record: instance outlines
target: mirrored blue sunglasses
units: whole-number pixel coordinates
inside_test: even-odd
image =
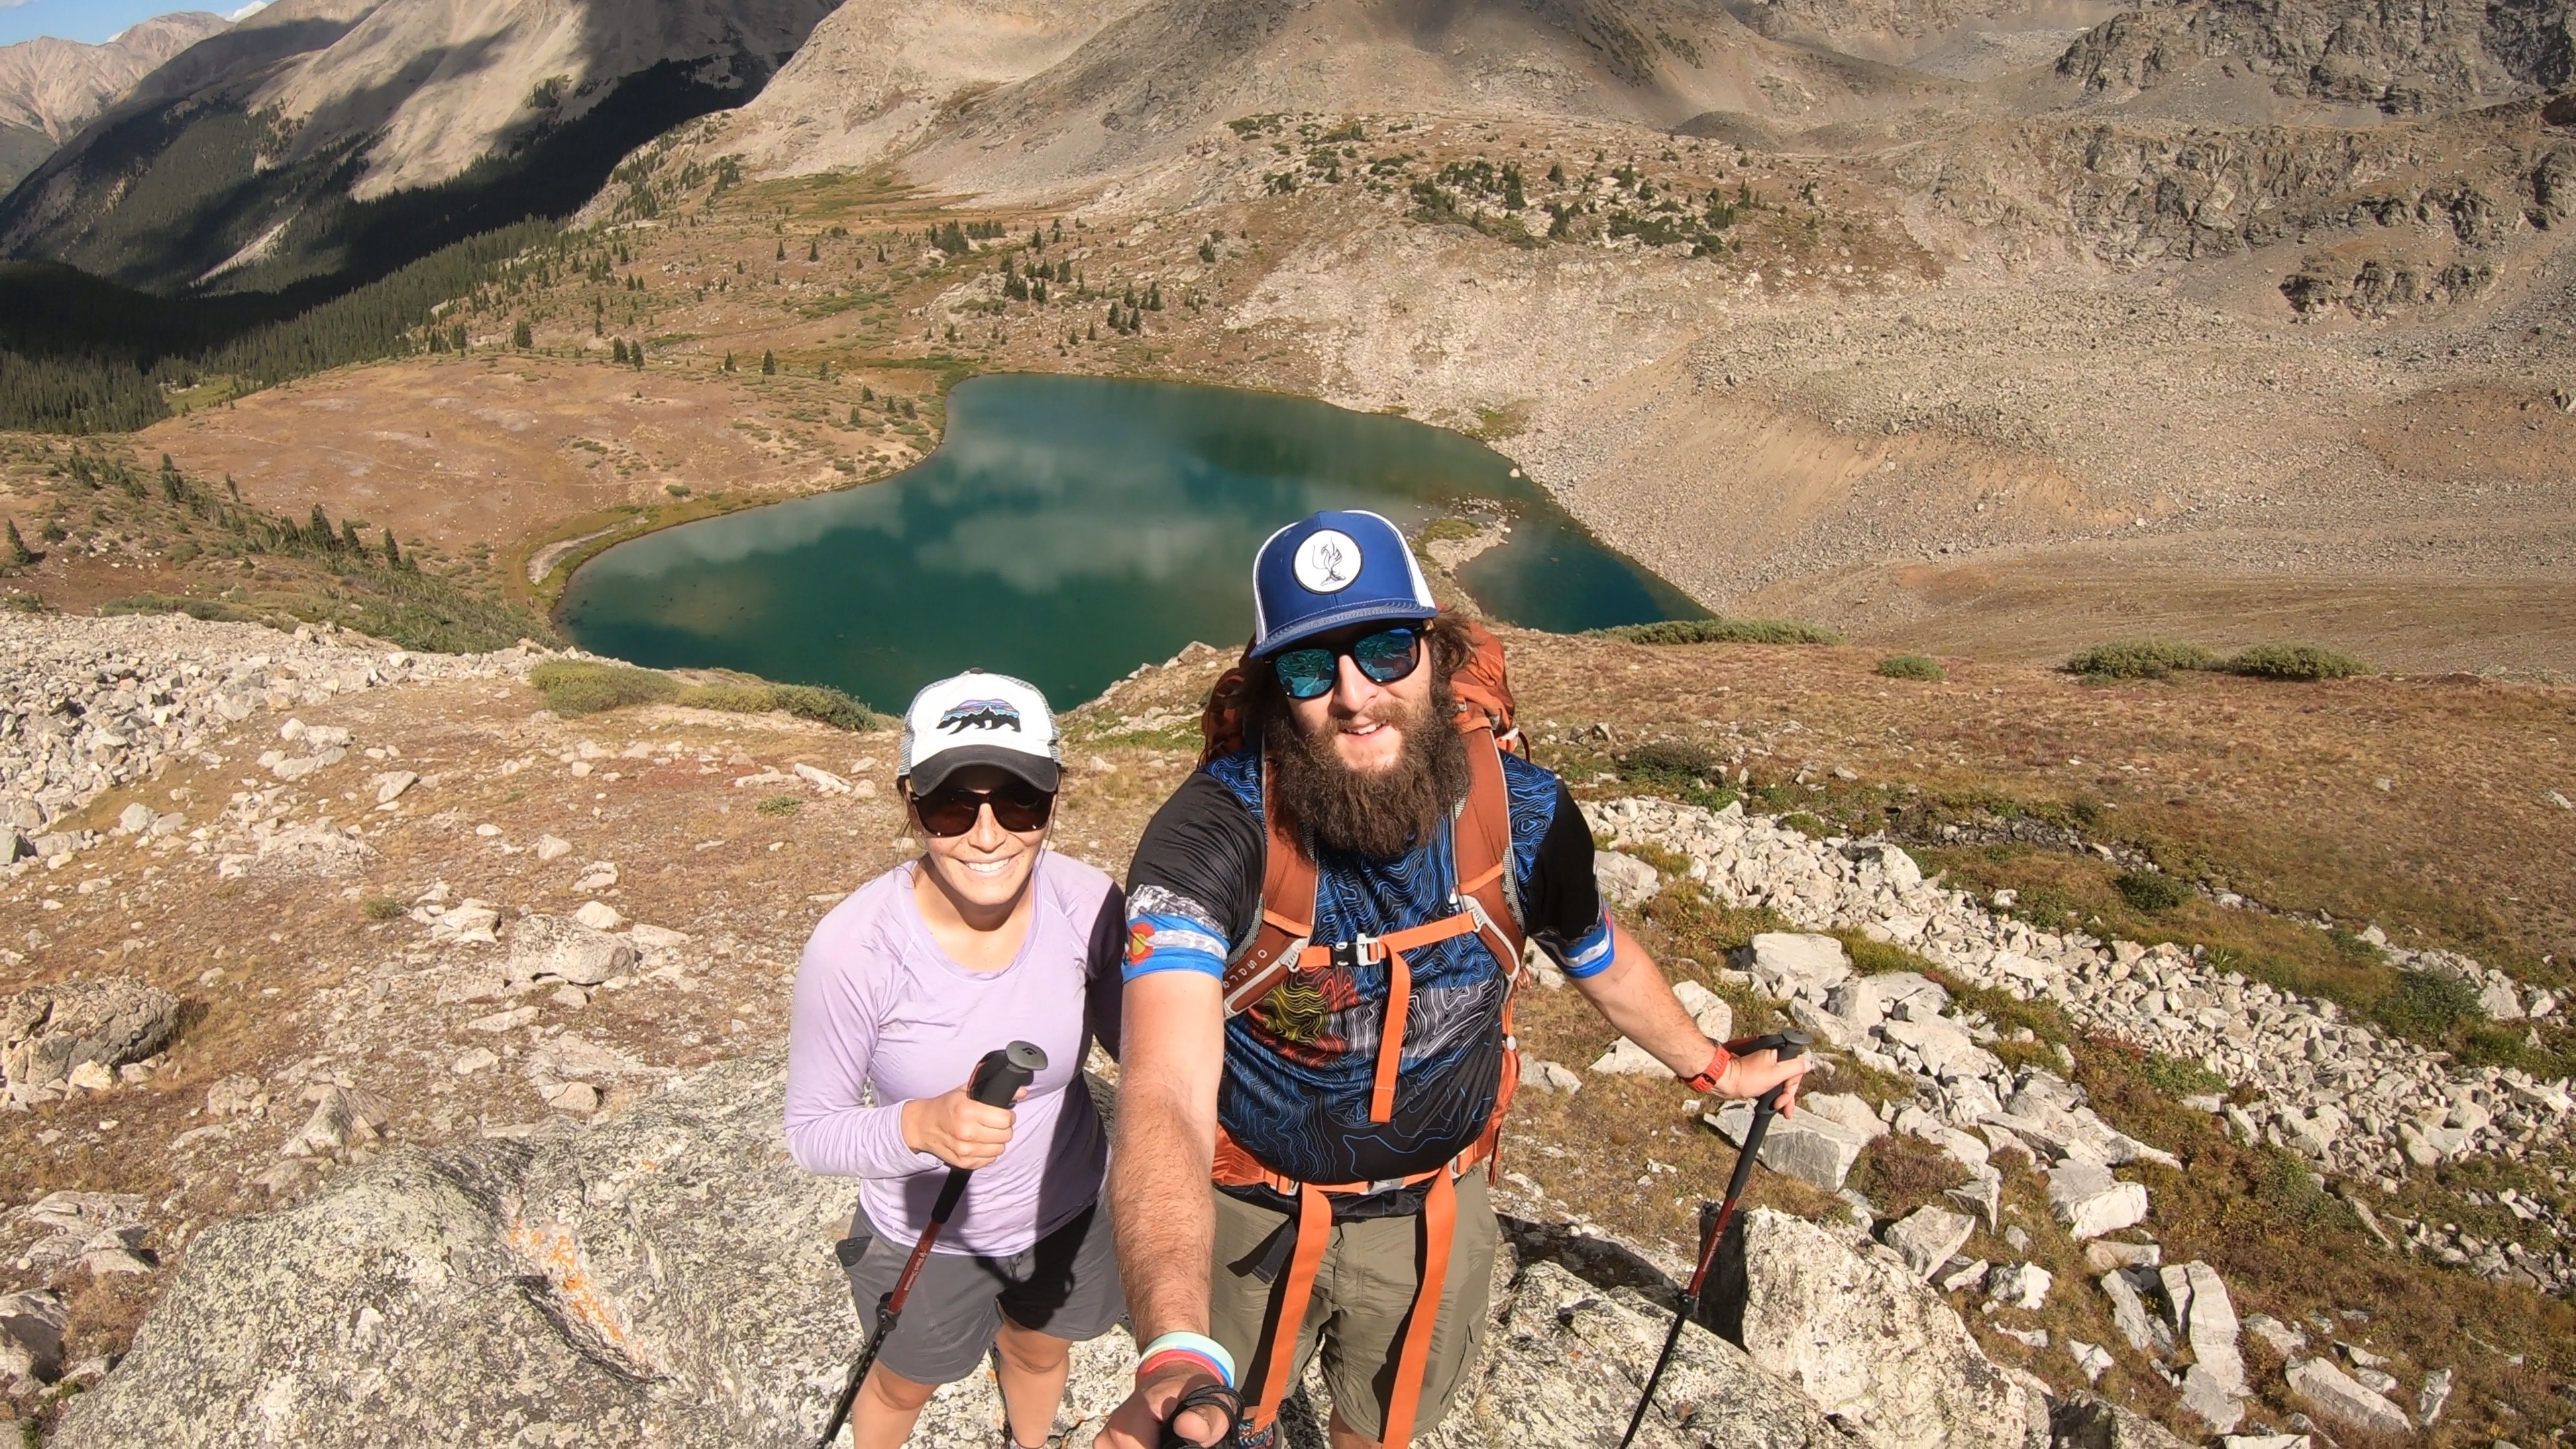
[[[1348,655],[1366,678],[1380,685],[1392,684],[1412,674],[1421,661],[1421,632],[1413,627],[1397,626],[1374,632],[1341,647],[1312,646],[1286,650],[1274,656],[1273,665],[1283,691],[1294,700],[1311,700],[1329,693],[1335,685],[1339,658]]]

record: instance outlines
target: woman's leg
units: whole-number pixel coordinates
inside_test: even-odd
[[[917,1419],[938,1386],[916,1383],[890,1371],[881,1363],[871,1369],[853,1406],[850,1422],[855,1449],[900,1449],[910,1436]]]
[[[1068,1341],[1010,1321],[1006,1317],[996,1339],[1000,1361],[1000,1386],[1014,1443],[1028,1449],[1040,1449],[1046,1442],[1058,1406],[1062,1402],[1070,1366]]]

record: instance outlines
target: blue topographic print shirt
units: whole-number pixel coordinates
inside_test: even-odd
[[[1429,1170],[1473,1145],[1490,1115],[1500,1080],[1508,968],[1480,935],[1466,934],[1410,950],[1411,992],[1391,1120],[1372,1124],[1369,1106],[1390,981],[1390,964],[1383,961],[1297,973],[1254,1007],[1228,1020],[1218,1119],[1236,1141],[1274,1171],[1307,1182],[1376,1181]],[[1266,847],[1259,752],[1247,747],[1195,772],[1150,823],[1130,871],[1128,979],[1163,970],[1191,970],[1222,977],[1225,959],[1257,929]],[[1593,880],[1590,830],[1556,775],[1505,754],[1517,895],[1526,932],[1575,976],[1593,975],[1611,963],[1610,931]],[[1314,943],[1383,935],[1445,918],[1454,871],[1450,830],[1446,826],[1404,857],[1381,861],[1320,849]]]

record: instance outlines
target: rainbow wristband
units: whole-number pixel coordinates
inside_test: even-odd
[[[1206,1335],[1183,1332],[1171,1332],[1159,1336],[1147,1344],[1142,1351],[1137,1376],[1141,1379],[1174,1358],[1187,1358],[1203,1364],[1214,1372],[1221,1382],[1229,1389],[1236,1387],[1235,1370],[1231,1356],[1221,1344]]]

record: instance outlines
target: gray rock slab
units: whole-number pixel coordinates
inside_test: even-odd
[[[636,961],[635,948],[624,940],[561,917],[531,913],[512,927],[506,980],[511,987],[546,978],[557,978],[575,985],[592,986],[632,969]]]
[[[2114,1271],[2103,1275],[2097,1282],[2111,1305],[2114,1327],[2134,1350],[2142,1353],[2150,1351],[2154,1345],[2154,1335],[2145,1305],[2137,1290],[2123,1273]]]
[[[1809,933],[1768,932],[1755,935],[1749,945],[1737,953],[1737,966],[1751,973],[1755,985],[1767,994],[1779,998],[1801,996],[1822,1005],[1832,987],[1851,977],[1851,966],[1843,944],[1833,937]]]
[[[2180,1396],[2184,1408],[2217,1433],[2232,1431],[2242,1420],[2245,1411],[2238,1393],[2242,1379],[2232,1381],[2205,1364],[2193,1364],[2185,1371]]]
[[[62,1368],[63,1335],[69,1321],[69,1308],[62,1298],[50,1291],[39,1289],[0,1295],[0,1382],[23,1392],[58,1378]]]
[[[1869,1449],[2036,1448],[2048,1442],[2045,1398],[1986,1359],[1950,1305],[1899,1262],[1852,1248],[1821,1227],[1767,1208],[1744,1216],[1722,1246],[1711,1298],[1722,1335],[1745,1347],[1757,1366],[1788,1381]]]
[[[1595,853],[1594,868],[1597,888],[1606,903],[1616,910],[1631,911],[1644,904],[1661,891],[1662,881],[1654,867],[1642,860],[1611,850],[1602,850]]]
[[[848,1222],[849,1187],[804,1173],[788,1161],[775,1122],[784,1058],[775,1055],[711,1068],[586,1134],[559,1130],[432,1154],[404,1150],[340,1174],[324,1194],[289,1211],[236,1220],[206,1231],[114,1372],[70,1405],[55,1441],[68,1449],[147,1442],[181,1444],[519,1443],[529,1425],[562,1425],[565,1443],[810,1443],[838,1362],[855,1342],[855,1319],[829,1247]]]
[[[1713,1041],[1723,1042],[1732,1038],[1732,1008],[1724,999],[1697,982],[1685,980],[1674,984],[1675,994],[1701,1034]]]
[[[1529,1264],[1492,1329],[1489,1353],[1471,1393],[1465,1392],[1438,1438],[1462,1449],[1470,1434],[1486,1446],[1609,1445],[1624,1431],[1671,1321],[1667,1310],[1646,1303],[1632,1288],[1605,1292],[1555,1262]],[[1687,1325],[1637,1441],[1661,1449],[1696,1449],[1708,1443],[1764,1449],[1853,1449],[1855,1441],[1835,1427],[1791,1385],[1760,1368],[1743,1350],[1694,1323]]]
[[[1872,1139],[1871,1135],[1803,1109],[1793,1117],[1774,1118],[1766,1134],[1758,1160],[1766,1167],[1830,1191],[1840,1191],[1858,1157]],[[1754,1110],[1750,1103],[1731,1103],[1703,1119],[1740,1148],[1747,1136]]]
[[[1622,1036],[1587,1068],[1593,1073],[1608,1075],[1632,1075],[1669,1080],[1676,1075],[1654,1056],[1629,1038]]]
[[[2053,1213],[2076,1241],[2085,1241],[2138,1224],[2146,1218],[2149,1206],[2147,1189],[2140,1183],[2116,1181],[2107,1167],[2074,1159],[2063,1159],[2051,1170],[2048,1194]]]
[[[2362,1386],[2322,1357],[2294,1361],[2284,1374],[2291,1389],[2323,1418],[2351,1427],[2394,1437],[2410,1435],[2413,1427],[2404,1412],[2386,1398]]]
[[[109,1069],[153,1055],[167,1045],[176,1032],[180,1004],[175,996],[132,977],[101,977],[29,987],[0,1002],[0,1081],[14,1087],[36,1088],[66,1081],[74,1069],[90,1062]]]
[[[1976,1219],[1966,1214],[1926,1205],[1889,1226],[1881,1239],[1896,1250],[1918,1277],[1927,1278],[1956,1254],[1976,1228]]]

